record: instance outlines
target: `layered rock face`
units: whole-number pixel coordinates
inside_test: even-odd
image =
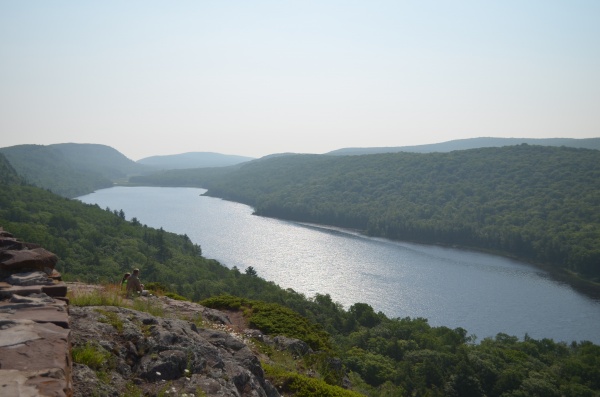
[[[58,258],[53,254],[34,244],[20,242],[9,233],[0,228],[0,395],[8,397],[17,396],[72,396],[73,392],[71,371],[72,367],[70,351],[71,346],[68,307],[66,298],[67,288],[54,268]]]

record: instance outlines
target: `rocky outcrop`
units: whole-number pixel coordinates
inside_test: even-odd
[[[271,343],[279,350],[284,350],[289,352],[297,356],[303,356],[314,352],[305,341],[300,340],[279,335],[272,338],[266,338],[267,341],[272,341]]]
[[[66,285],[60,281],[62,276],[56,271],[55,266],[59,258],[54,254],[35,244],[22,242],[18,240],[11,234],[5,231],[0,226],[0,299],[8,299],[13,295],[27,295],[43,293],[53,297],[65,298],[67,291]]]
[[[199,327],[194,322],[173,318],[163,318],[121,307],[71,307],[71,313],[74,348],[86,348],[99,351],[108,357],[107,363],[98,373],[79,363],[74,365],[74,380],[75,396],[89,396],[95,391],[107,396],[118,396],[128,383],[146,395],[155,395],[168,391],[176,395],[198,395],[201,391],[209,396],[239,396],[273,397],[281,395],[265,378],[259,359],[251,350],[245,340],[237,334],[218,329]],[[107,372],[110,382],[106,382],[98,374]]]
[[[58,258],[50,252],[34,244],[21,242],[0,227],[0,395],[8,397],[17,396],[72,396],[72,388],[69,317],[66,298],[67,288],[60,280],[60,275],[54,268]]]

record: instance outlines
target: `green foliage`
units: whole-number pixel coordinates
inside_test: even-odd
[[[360,348],[353,347],[345,355],[345,362],[349,369],[360,374],[367,383],[374,386],[378,386],[390,379],[395,379],[395,375],[394,360],[379,354],[368,352]]]
[[[21,184],[22,182],[21,178],[18,175],[16,171],[4,155],[0,152],[0,184],[2,185],[17,184]]]
[[[243,306],[248,306],[249,304],[248,300],[246,299],[230,295],[218,295],[206,299],[200,302],[203,306],[210,307],[215,309],[224,310],[241,310]]]
[[[270,303],[239,298],[231,296],[217,296],[201,301],[202,305],[218,309],[241,310],[245,315],[251,327],[261,330],[263,333],[271,335],[283,335],[302,340],[315,350],[331,350],[331,345],[329,340],[329,336],[321,327],[307,319],[291,309],[275,303]]]
[[[124,325],[122,320],[119,317],[117,313],[111,311],[99,309],[96,309],[97,312],[103,315],[103,317],[98,321],[109,324],[114,327],[117,331],[117,332],[121,333],[123,330]]]
[[[99,370],[106,369],[107,363],[111,357],[111,354],[99,346],[91,342],[89,342],[82,346],[74,346],[72,350],[72,355],[73,361],[87,366],[95,370]]]
[[[352,391],[344,389],[338,386],[332,386],[320,379],[308,377],[294,372],[288,372],[282,369],[267,364],[263,364],[266,375],[279,390],[280,392],[291,393],[298,397],[355,397],[362,396],[362,394]]]
[[[72,166],[60,151],[52,147],[37,145],[22,145],[0,149],[20,175],[29,183],[52,191],[66,197],[74,197],[91,192],[97,189],[112,186],[112,182],[98,173],[79,170]]]
[[[125,181],[128,176],[145,172],[148,168],[129,159],[114,149],[105,145],[64,143],[51,145],[22,145],[0,148],[0,154],[4,154],[21,177],[29,183],[52,191],[64,197],[75,197],[92,192],[98,189],[111,187],[115,181]]]
[[[257,276],[257,273],[255,269],[251,266],[250,266],[246,268],[245,273],[246,275],[253,276]]]

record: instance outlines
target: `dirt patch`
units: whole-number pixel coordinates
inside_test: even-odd
[[[241,332],[248,328],[248,322],[243,315],[241,311],[222,310],[222,312],[226,314],[231,321],[233,330],[237,332]]]

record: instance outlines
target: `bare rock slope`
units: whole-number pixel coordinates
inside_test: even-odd
[[[74,396],[100,395],[105,396],[121,396],[127,391],[134,391],[146,395],[169,394],[173,395],[244,396],[279,396],[278,390],[266,380],[258,358],[251,350],[242,334],[234,332],[230,326],[197,326],[200,318],[220,318],[222,322],[229,322],[228,316],[186,301],[184,310],[178,307],[181,303],[165,298],[149,297],[156,304],[163,305],[167,310],[164,318],[122,307],[105,306],[99,307],[70,307],[73,350],[86,348],[98,352],[105,359],[95,368],[75,363],[73,369]],[[193,313],[195,317],[190,317],[186,320],[174,317],[184,317]]]

